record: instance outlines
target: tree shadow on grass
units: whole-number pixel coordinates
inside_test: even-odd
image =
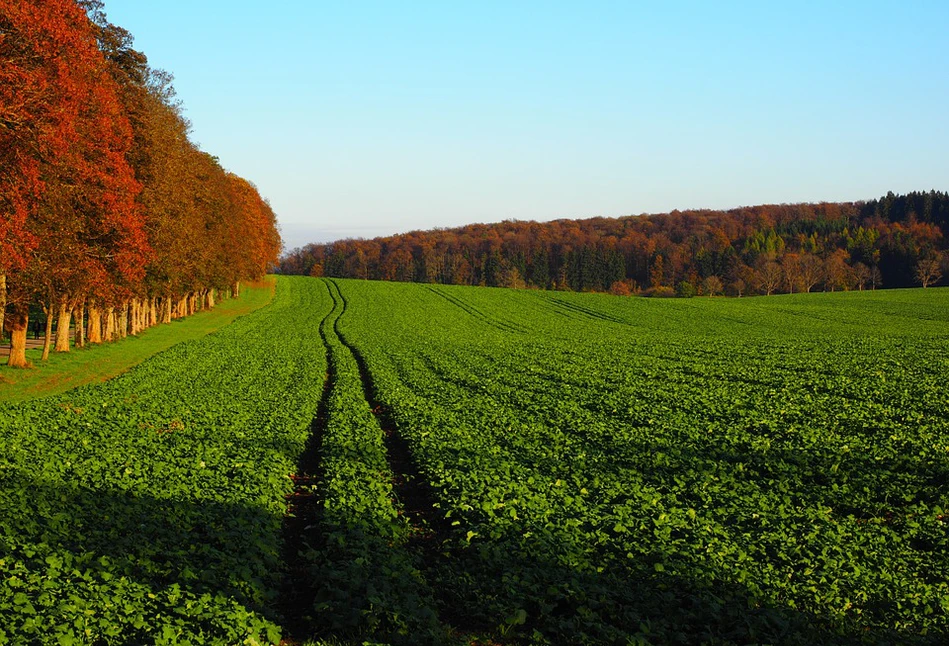
[[[595,527],[539,527],[524,522],[498,524],[495,538],[453,536],[445,557],[426,564],[426,577],[439,594],[439,612],[442,617],[464,614],[467,622],[498,639],[514,643],[591,644],[949,644],[949,622],[938,590],[946,585],[946,524],[942,516],[926,517],[922,511],[944,502],[947,464],[909,455],[882,465],[865,455],[807,455],[780,445],[764,454],[744,445],[667,445],[668,467],[650,469],[642,462],[649,448],[612,445],[610,438],[599,438],[607,455],[639,455],[639,475],[652,491],[666,491],[676,478],[680,488],[668,500],[681,507],[702,510],[704,503],[689,479],[711,464],[736,473],[735,486],[790,491],[786,517],[775,516],[778,527],[757,525],[748,512],[730,530],[761,550],[788,551],[771,557],[803,576],[809,567],[815,587],[808,609],[789,592],[770,591],[767,581],[736,582],[736,569],[710,565],[684,545],[698,544],[687,525],[672,530],[668,539],[653,535],[651,519],[646,519],[648,529],[632,536],[628,555]],[[856,602],[862,593],[867,596],[859,611],[840,612],[848,596]],[[893,572],[905,563],[919,573],[912,590],[905,587],[915,575]],[[832,510],[825,523],[808,513],[820,509]],[[820,560],[824,548],[832,550],[828,567]],[[804,537],[813,531],[819,546]],[[929,599],[913,598],[928,589]],[[860,579],[859,569],[871,575]],[[858,552],[845,553],[848,545]],[[825,567],[827,580],[818,571]]]
[[[439,591],[439,610],[441,617],[464,614],[469,627],[480,626],[481,634],[505,643],[568,644],[930,644],[947,644],[949,633],[944,630],[923,635],[898,629],[870,627],[856,622],[844,623],[762,599],[742,584],[655,572],[654,564],[638,560],[601,571],[569,563],[572,548],[562,535],[519,537],[489,541],[449,552],[449,557],[429,564],[426,573],[433,588]]]
[[[775,435],[774,448],[763,452],[743,443],[680,444],[662,447],[669,457],[665,467],[649,468],[650,447],[614,444],[610,437],[597,437],[606,456],[637,456],[638,475],[654,492],[676,490],[666,502],[700,511],[707,505],[690,479],[706,473],[733,473],[739,491],[781,492],[787,508],[773,511],[773,524],[766,527],[752,517],[770,513],[764,509],[739,509],[723,545],[756,550],[762,565],[812,581],[814,589],[775,587],[775,579],[739,578],[742,567],[704,558],[686,548],[689,529],[673,530],[669,540],[653,535],[651,522],[632,541],[628,555],[600,527],[555,527],[522,521],[498,523],[472,517],[475,530],[497,530],[494,536],[464,536],[472,524],[464,524],[439,537],[441,547],[415,551],[415,566],[435,596],[435,611],[451,638],[482,637],[492,643],[585,644],[949,644],[949,622],[938,591],[946,585],[946,524],[930,511],[945,499],[946,463],[908,454],[881,464],[871,456],[830,451],[803,454]]]
[[[185,501],[144,496],[130,491],[97,491],[78,487],[58,486],[6,474],[0,476],[0,496],[5,497],[0,514],[0,615],[0,643],[101,643],[105,644],[186,643],[238,644],[251,637],[264,643],[279,637],[272,605],[281,574],[279,535],[281,519],[262,508],[209,501]]]
[[[395,643],[464,642],[474,636],[507,643],[598,644],[654,643],[659,644],[940,644],[949,641],[945,629],[924,635],[862,623],[840,624],[830,618],[762,599],[747,586],[725,580],[675,575],[657,570],[660,544],[598,572],[587,557],[592,545],[578,543],[581,533],[516,527],[496,538],[476,537],[469,543],[460,532],[444,537],[444,545],[422,549],[376,533],[354,518],[333,528],[334,534],[314,538],[311,569],[322,607],[314,633],[326,637],[372,636],[373,631]],[[0,643],[40,644],[75,641],[107,644],[184,643],[239,644],[251,636],[263,642],[276,639],[275,599],[283,571],[280,549],[281,518],[263,508],[218,502],[160,499],[127,491],[100,491],[46,482],[0,471]],[[900,474],[944,481],[945,470],[908,461],[889,466],[894,484],[906,485]],[[869,478],[868,465],[856,459],[827,474],[822,491],[838,480]],[[745,452],[712,451],[704,446],[704,458],[722,462],[749,458]],[[770,458],[774,476],[795,456],[778,454]],[[679,459],[698,460],[683,446]]]
[[[434,550],[389,540],[356,521],[335,528],[310,555],[320,625],[314,625],[311,636],[335,643],[446,644],[743,644],[903,644],[932,645],[948,643],[949,633],[943,630],[926,634],[854,621],[844,622],[762,598],[745,584],[657,571],[658,557],[646,554],[598,571],[585,562],[589,546],[573,543],[566,532],[554,531],[470,541],[456,535]]]

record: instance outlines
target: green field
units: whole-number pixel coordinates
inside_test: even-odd
[[[177,345],[111,381],[0,408],[0,643],[268,643],[287,638],[328,643],[780,644],[945,643],[949,634],[949,416],[949,289],[933,289],[729,299],[660,299],[361,281],[279,278],[275,302],[209,336]]]

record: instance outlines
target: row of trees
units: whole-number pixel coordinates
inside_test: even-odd
[[[867,202],[755,206],[724,211],[701,210],[655,215],[556,221],[545,223],[516,221],[425,231],[369,240],[353,239],[298,248],[280,260],[281,273],[389,280],[631,293],[643,291],[655,295],[690,295],[704,292],[737,294],[840,290],[937,284],[946,269],[946,245],[949,240],[949,193],[932,191],[888,196]]]
[[[170,74],[149,67],[146,56],[132,47],[132,35],[107,21],[100,0],[0,0],[0,329],[11,333],[10,365],[26,365],[25,340],[31,306],[47,313],[47,355],[53,318],[58,319],[57,351],[68,351],[71,319],[75,319],[76,344],[94,343],[130,333],[213,304],[216,292],[237,293],[240,281],[258,278],[278,259],[281,243],[273,211],[250,182],[224,170],[216,159],[188,140],[190,127],[175,96]]]

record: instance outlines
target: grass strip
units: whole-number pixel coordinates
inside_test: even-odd
[[[41,349],[27,350],[27,358],[33,364],[33,368],[19,369],[0,366],[0,403],[24,401],[59,394],[82,385],[100,383],[119,375],[150,357],[179,343],[203,337],[224,327],[239,317],[255,311],[271,302],[274,296],[275,282],[272,277],[262,282],[245,286],[239,298],[220,301],[214,309],[197,313],[191,316],[147,329],[141,335],[102,345],[91,345],[65,353],[52,353],[47,362],[40,362]]]

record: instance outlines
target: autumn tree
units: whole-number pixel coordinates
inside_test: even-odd
[[[240,280],[259,278],[277,259],[281,242],[273,211],[251,183],[227,173],[214,157],[198,149],[188,138],[189,125],[181,116],[169,75],[149,68],[145,55],[133,49],[131,33],[108,23],[99,0],[45,0],[39,3],[0,0],[0,324],[12,331],[10,365],[25,365],[25,338],[31,304],[46,311],[47,328],[44,359],[50,350],[53,321],[57,322],[56,350],[69,350],[69,328],[75,312],[77,343],[117,339],[158,322],[157,305],[181,315],[213,305],[215,290],[237,291]]]
[[[25,270],[30,254],[38,242],[28,227],[45,187],[41,165],[43,159],[57,157],[79,136],[75,128],[75,118],[80,108],[79,99],[70,91],[82,82],[82,72],[87,63],[89,33],[82,29],[84,15],[74,3],[66,0],[35,3],[7,0],[0,3],[0,282],[3,286],[0,319],[10,331],[12,344],[9,365],[26,366],[25,341],[28,322],[29,290],[18,284],[15,272]],[[4,316],[9,305],[11,316]]]
[[[663,285],[664,278],[664,263],[662,254],[657,254],[652,262],[649,275],[649,279],[650,287],[655,288]]]
[[[48,301],[70,279],[61,259],[65,248],[80,257],[93,259],[134,275],[142,265],[141,213],[135,208],[134,197],[139,189],[125,159],[130,143],[130,134],[95,38],[95,31],[82,9],[72,0],[53,0],[41,3],[6,2],[0,5],[0,50],[7,67],[20,76],[30,90],[21,96],[4,94],[0,100],[11,147],[13,164],[2,173],[3,194],[8,195],[4,211],[2,266],[12,293],[10,326],[13,345],[8,365],[25,365],[25,339],[29,304],[38,289]]]
[[[743,278],[736,278],[728,283],[727,290],[728,295],[732,295],[740,298],[747,288],[747,284]]]
[[[942,276],[942,271],[943,259],[940,254],[932,253],[921,259],[916,263],[915,274],[917,280],[924,289],[940,280]]]
[[[715,296],[722,293],[724,288],[721,279],[718,277],[713,275],[705,278],[702,282],[702,293],[710,297]]]
[[[799,256],[797,271],[799,284],[801,288],[805,293],[809,293],[816,285],[820,283],[824,275],[824,268],[823,263],[819,257],[812,253],[804,253]]]
[[[788,292],[793,293],[796,291],[801,291],[801,280],[800,276],[801,266],[800,255],[794,252],[785,254],[781,260],[781,268],[783,272],[783,278]]]
[[[854,281],[858,289],[861,291],[869,284],[871,272],[869,268],[863,262],[855,262],[852,268]]]
[[[883,280],[882,273],[878,266],[875,265],[870,268],[870,282],[872,290],[883,285]]]
[[[784,276],[782,266],[773,260],[769,260],[764,257],[760,257],[754,267],[751,275],[755,289],[760,293],[770,295],[779,289]]]
[[[838,289],[846,290],[850,288],[853,282],[853,272],[851,268],[847,263],[849,255],[845,249],[838,249],[826,257],[824,264],[823,271],[825,282],[832,292]]]

